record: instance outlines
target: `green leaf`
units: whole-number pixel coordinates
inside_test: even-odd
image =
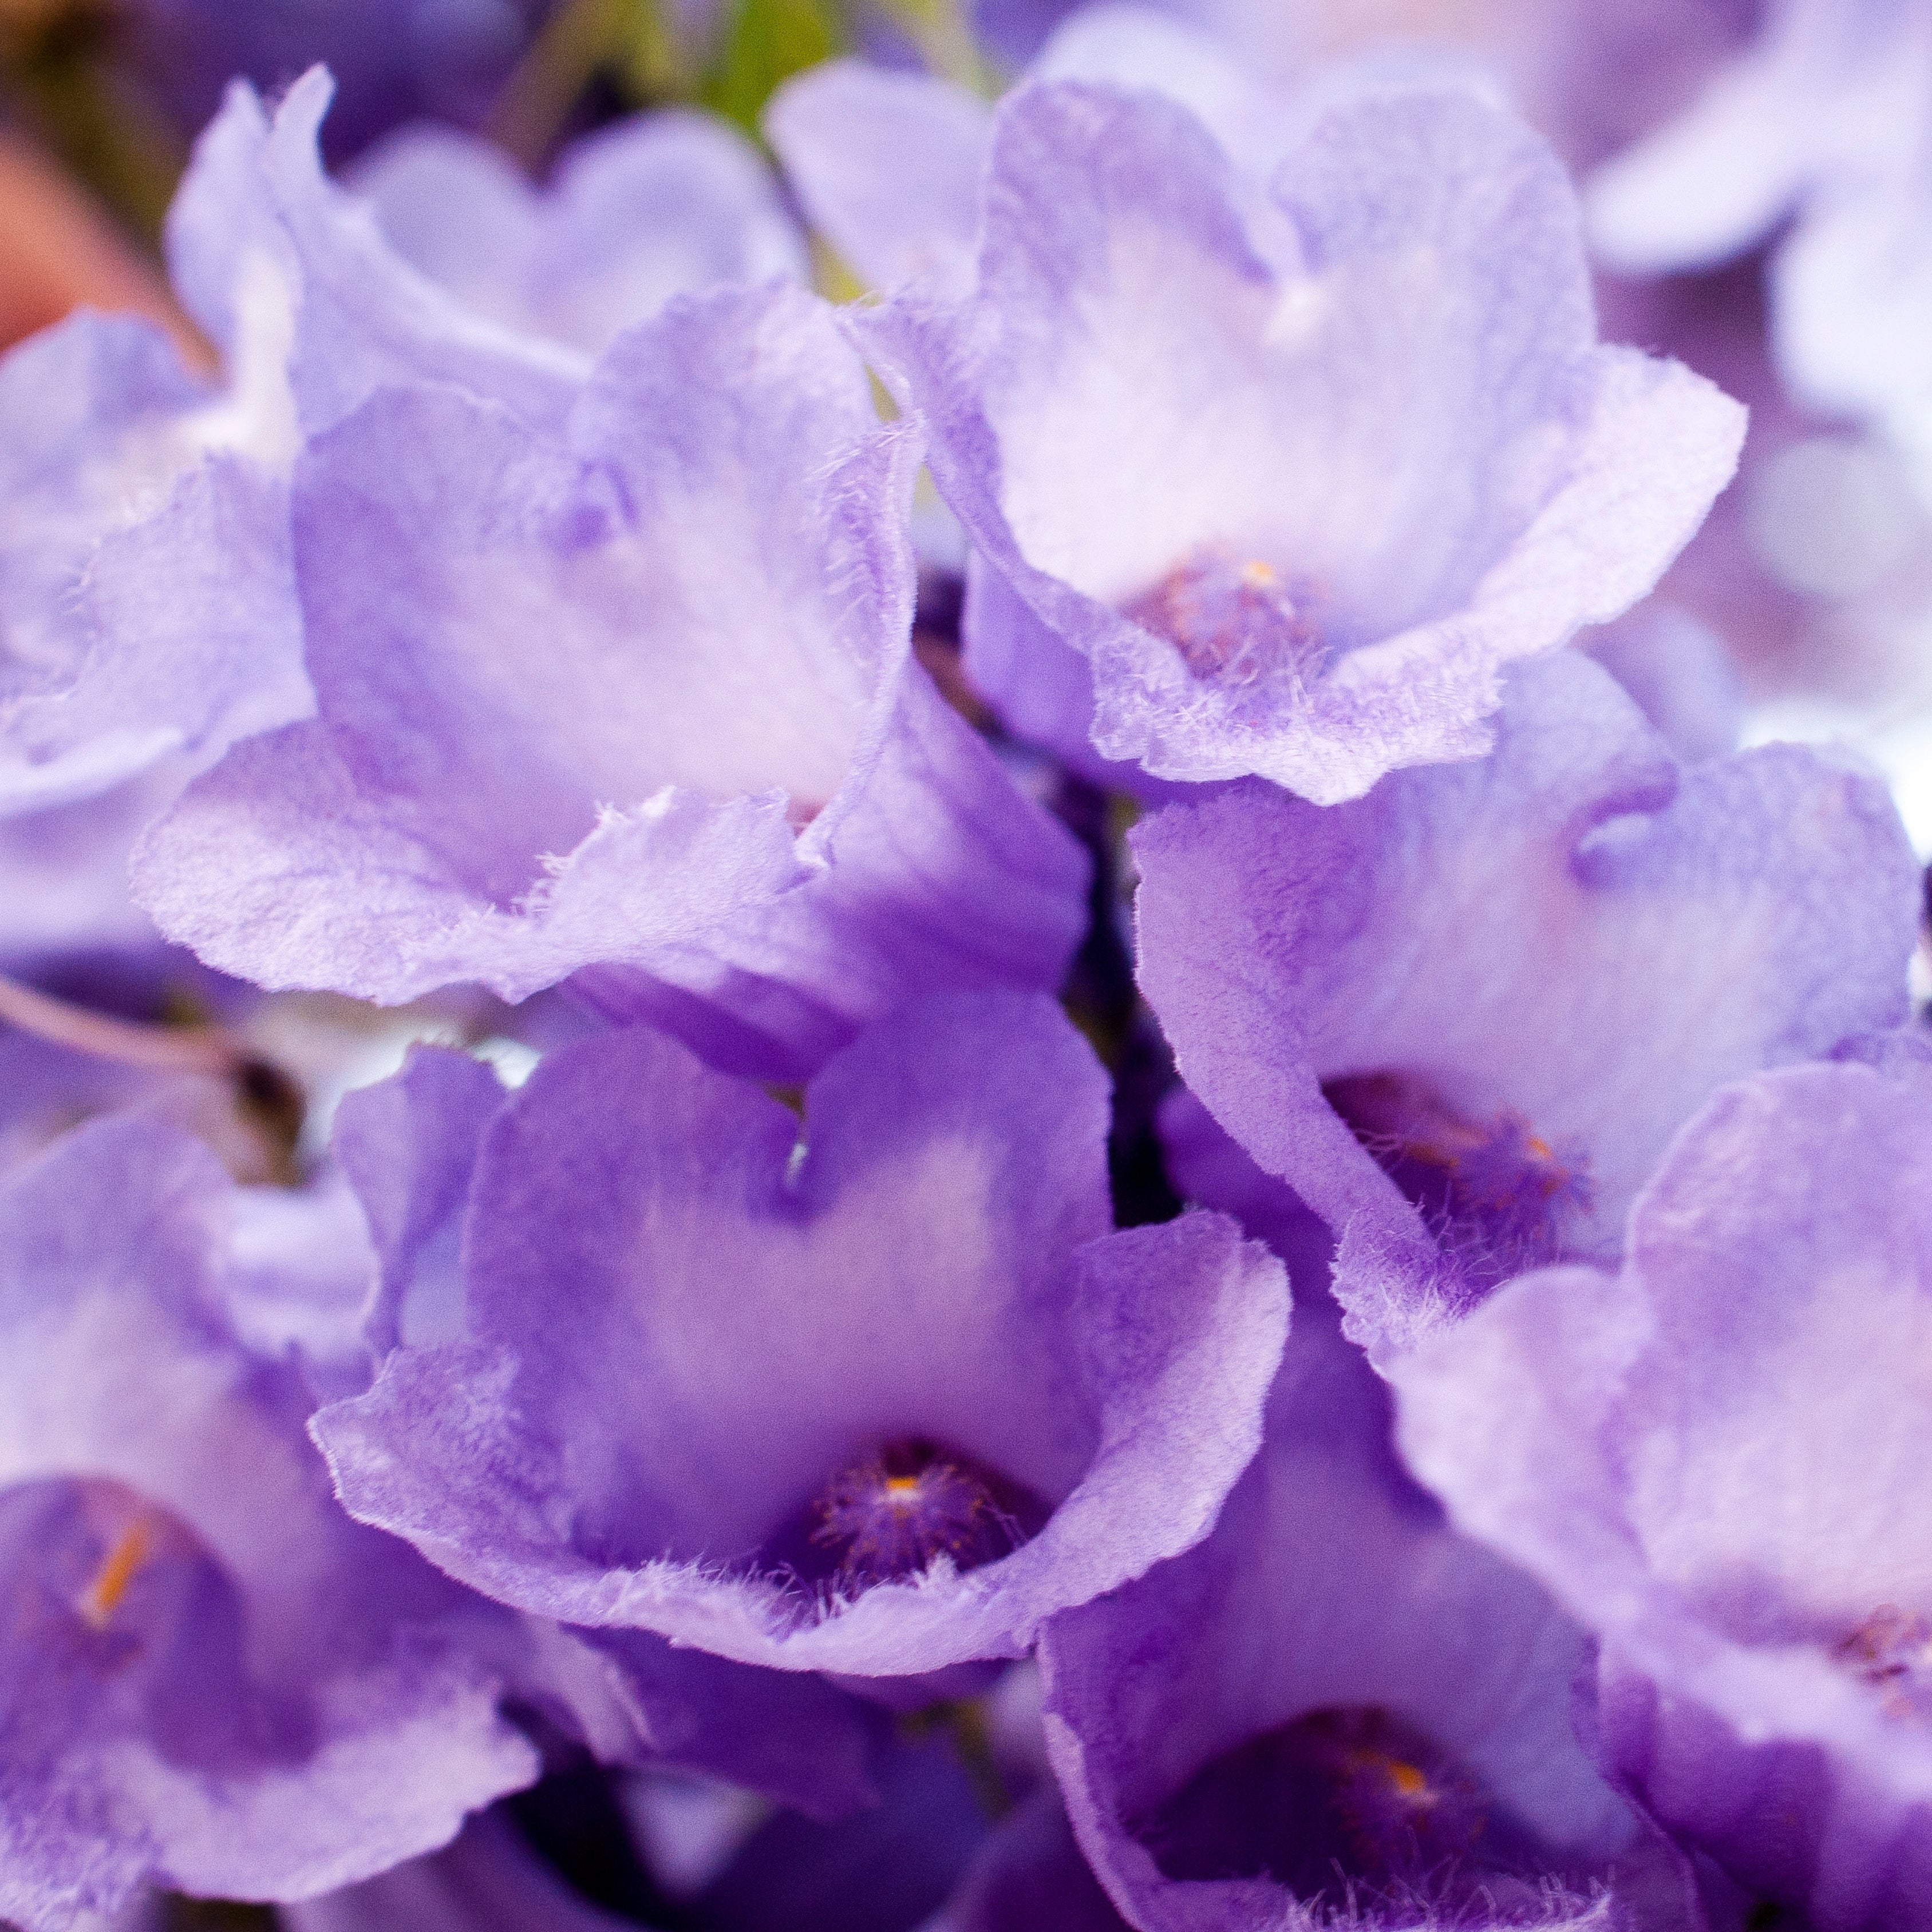
[[[678,34],[674,8],[662,0],[628,0],[623,10],[616,65],[628,94],[641,104],[689,99],[698,86],[693,53]]]
[[[736,0],[716,63],[700,93],[704,104],[757,136],[760,116],[769,97],[790,76],[846,50],[850,37],[836,0]]]

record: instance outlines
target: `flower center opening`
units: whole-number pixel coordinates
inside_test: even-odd
[[[812,1506],[808,1541],[842,1584],[863,1587],[920,1574],[943,1558],[962,1573],[1004,1557],[1038,1528],[1046,1513],[1025,1490],[970,1459],[919,1438],[898,1441],[838,1472],[824,1486]]]
[[[1123,615],[1172,644],[1197,678],[1226,688],[1239,690],[1267,680],[1302,688],[1319,673],[1327,653],[1312,614],[1316,598],[1311,587],[1298,580],[1285,580],[1267,562],[1241,559],[1217,548],[1203,548],[1173,568],[1150,588],[1121,606]]]
[[[90,1695],[106,1696],[111,1684],[138,1700],[149,1694],[151,1678],[176,1652],[192,1628],[214,1566],[193,1535],[163,1509],[110,1479],[56,1479],[26,1483],[0,1494],[0,1574],[8,1577],[11,1634],[34,1658],[34,1672],[43,1684],[59,1681],[92,1684]]]
[[[78,1738],[140,1736],[171,1763],[207,1770],[266,1760],[293,1762],[311,1752],[316,1742],[314,1716],[303,1696],[255,1684],[247,1670],[244,1606],[231,1580],[192,1528],[163,1506],[108,1478],[38,1479],[0,1491],[0,1726],[21,1751],[69,1750]]]
[[[1474,1883],[1493,1891],[1502,1874],[1534,1869],[1535,1849],[1522,1830],[1503,1814],[1468,1768],[1412,1726],[1378,1706],[1319,1709],[1215,1757],[1136,1830],[1168,1877],[1184,1881],[1272,1879],[1306,1902],[1322,1894],[1422,1895],[1444,1904]]]
[[[116,1481],[94,1478],[31,1483],[8,1491],[0,1502],[0,1538],[26,1559],[11,1570],[32,1608],[29,1620],[50,1636],[59,1632],[58,1647],[107,1669],[117,1668],[136,1652],[170,1642],[182,1609],[185,1574],[205,1560],[194,1540],[168,1514]]]
[[[1470,1294],[1482,1294],[1510,1276],[1560,1258],[1574,1225],[1588,1214],[1592,1198],[1586,1159],[1581,1148],[1544,1138],[1522,1115],[1505,1109],[1484,1120],[1469,1120],[1451,1108],[1421,1081],[1402,1073],[1381,1072],[1327,1082],[1322,1092],[1360,1144],[1424,1216],[1460,1286]]]
[[[1834,1647],[1833,1660],[1876,1692],[1888,1715],[1932,1720],[1932,1618],[1886,1604]]]

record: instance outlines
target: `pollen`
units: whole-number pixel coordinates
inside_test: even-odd
[[[1420,1078],[1402,1072],[1381,1072],[1332,1081],[1323,1090],[1360,1143],[1429,1221],[1446,1255],[1478,1286],[1561,1258],[1574,1222],[1591,1210],[1592,1192],[1584,1150],[1540,1133],[1522,1115],[1506,1108],[1485,1118],[1466,1118]]]
[[[1510,1837],[1486,1788],[1461,1760],[1390,1712],[1371,1706],[1318,1709],[1241,1743],[1208,1762],[1146,1823],[1142,1834],[1169,1878],[1211,1880],[1267,1876],[1306,1899],[1328,1891],[1337,1879],[1366,1897],[1430,1894],[1450,1902],[1444,1889],[1466,1872],[1474,1888],[1482,1885],[1490,1854],[1512,1858]]]
[[[1932,1618],[1888,1604],[1882,1606],[1834,1648],[1834,1660],[1876,1692],[1888,1716],[1932,1718]]]
[[[1436,1803],[1439,1796],[1428,1774],[1414,1762],[1370,1747],[1346,1751],[1343,1760],[1352,1778],[1382,1786],[1404,1808],[1412,1810],[1423,1810]]]
[[[1196,677],[1228,689],[1262,684],[1299,688],[1319,671],[1325,651],[1311,614],[1314,596],[1307,585],[1284,580],[1274,566],[1256,558],[1239,562],[1215,548],[1203,548],[1178,565],[1146,591],[1122,607],[1124,615],[1172,645]]]
[[[963,1571],[1004,1555],[1022,1539],[1015,1520],[996,1498],[994,1480],[976,1470],[967,1458],[944,1455],[928,1444],[900,1443],[839,1472],[820,1493],[810,1540],[819,1546],[841,1552],[838,1572],[848,1582],[867,1586],[920,1574],[942,1557]]]
[[[138,1520],[128,1526],[116,1538],[75,1607],[82,1618],[96,1630],[106,1627],[152,1552],[152,1540],[146,1524]]]

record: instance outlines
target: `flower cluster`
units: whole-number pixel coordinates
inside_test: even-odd
[[[327,68],[228,87],[167,216],[172,324],[82,308],[0,362],[0,1919],[30,1932],[133,1932],[250,1906],[294,1932],[1912,1932],[1932,1918],[1932,1036],[1912,1001],[1926,820],[1871,758],[1780,728],[1828,700],[1882,751],[1932,624],[1932,288],[1911,238],[1932,220],[1932,11],[1789,0],[1748,30],[1714,5],[1638,62],[1653,8],[1566,8],[1471,46],[1333,49],[1228,5],[1213,27],[1126,5],[982,23],[1016,69],[904,64],[915,8],[881,8],[860,58],[772,62],[760,140],[689,103],[600,116],[594,87],[541,185],[482,135],[397,120],[488,6],[339,8],[346,124]],[[1880,563],[1807,575],[1804,502],[1861,452],[1886,469]],[[568,44],[592,9],[501,4],[492,60]],[[198,57],[260,74],[286,44],[230,41],[175,7]]]

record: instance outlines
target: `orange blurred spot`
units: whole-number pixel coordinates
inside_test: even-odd
[[[47,159],[16,134],[0,131],[0,347],[9,346],[82,306],[144,314],[167,331],[190,367],[211,372],[218,365],[215,352],[176,303],[163,278],[118,232],[106,214]]]
[[[120,1604],[150,1552],[151,1544],[147,1526],[138,1519],[119,1534],[77,1606],[80,1614],[96,1629],[104,1627]]]

